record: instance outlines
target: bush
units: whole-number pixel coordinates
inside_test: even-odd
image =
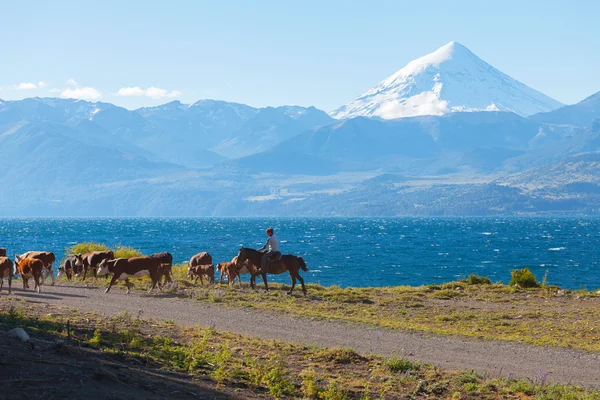
[[[493,282],[487,277],[485,277],[479,276],[475,274],[470,274],[468,278],[467,277],[466,282],[469,286],[470,285],[491,284]]]
[[[144,254],[138,250],[134,249],[134,248],[122,246],[118,246],[114,251],[115,258],[121,258],[140,257],[144,255]]]
[[[537,280],[533,273],[527,268],[524,268],[520,270],[512,270],[511,272],[512,278],[509,284],[511,286],[517,285],[523,288],[532,288],[539,287]]]
[[[65,252],[68,257],[75,254],[81,254],[93,251],[105,251],[109,250],[108,246],[104,244],[97,243],[91,242],[87,242],[83,243],[79,243],[71,247],[65,248]]]
[[[91,242],[87,242],[85,243],[80,243],[73,246],[65,248],[65,252],[68,257],[75,254],[82,254],[93,251],[105,251],[110,250],[108,246],[104,244]],[[115,258],[123,258],[136,257],[143,256],[143,253],[133,248],[124,246],[119,246],[114,250]]]

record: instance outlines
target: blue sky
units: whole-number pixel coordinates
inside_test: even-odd
[[[176,99],[188,103],[204,98],[213,98],[259,106],[293,104],[317,107],[329,111],[353,99],[414,59],[433,51],[452,40],[460,42],[484,60],[514,78],[564,103],[575,103],[600,90],[600,23],[600,2],[588,1],[420,1],[365,1],[352,4],[348,1],[164,1],[9,1],[3,1],[0,13],[0,98],[6,100],[37,96],[74,96],[113,103],[130,108],[164,103]]]

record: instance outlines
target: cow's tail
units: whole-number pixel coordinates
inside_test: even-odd
[[[298,256],[298,259],[301,267],[303,271],[308,271],[308,269],[304,260],[302,257]]]

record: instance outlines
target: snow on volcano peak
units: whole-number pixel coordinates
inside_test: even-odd
[[[424,115],[441,115],[451,112],[486,111],[511,111],[523,116],[553,110],[563,105],[559,102],[533,89],[510,77],[483,61],[462,44],[453,41],[433,52],[411,62],[353,101],[330,113],[333,118],[350,118],[359,116],[376,117],[387,119]]]

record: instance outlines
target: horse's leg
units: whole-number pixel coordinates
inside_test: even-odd
[[[291,272],[290,271],[290,275],[292,279],[292,284],[291,289],[286,293],[289,295],[291,295],[296,284],[296,278],[295,276],[291,274]]]
[[[306,296],[307,293],[305,287],[303,278],[298,274],[300,273],[297,273],[297,278],[300,282],[302,286],[302,290],[304,295]]]
[[[262,276],[264,283],[266,291],[266,292],[270,292],[269,291],[267,280],[266,273],[263,273]]]

